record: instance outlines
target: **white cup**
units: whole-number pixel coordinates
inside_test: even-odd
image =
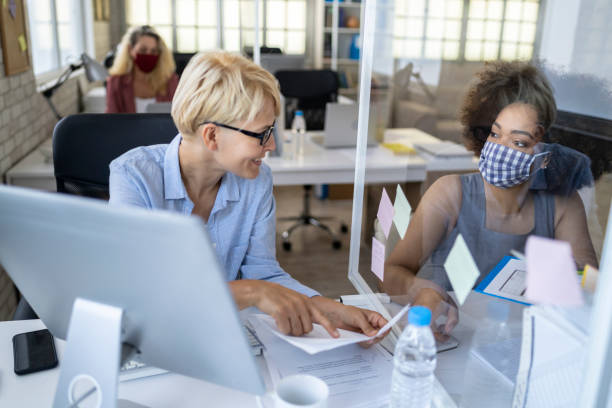
[[[276,388],[275,397],[275,408],[326,408],[329,391],[327,384],[322,380],[311,375],[300,374],[286,377],[281,380]]]

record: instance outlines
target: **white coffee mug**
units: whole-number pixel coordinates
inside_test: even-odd
[[[327,384],[322,380],[311,375],[300,374],[286,377],[281,380],[276,388],[275,397],[275,408],[326,408],[329,391]]]

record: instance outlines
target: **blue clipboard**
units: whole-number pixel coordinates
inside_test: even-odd
[[[519,259],[513,256],[507,255],[496,265],[493,269],[479,284],[479,285],[473,290],[486,295],[503,299],[510,301],[528,306],[532,306],[530,303],[524,302],[509,298],[485,292],[485,290],[493,280],[509,261],[513,259]]]

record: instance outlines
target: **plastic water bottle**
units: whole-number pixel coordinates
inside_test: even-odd
[[[506,301],[493,299],[488,302],[485,319],[479,319],[478,326],[473,335],[463,383],[463,394],[461,400],[461,406],[467,407],[480,405],[485,397],[488,406],[512,406],[514,383],[518,369],[518,364],[520,357],[520,327],[512,328],[508,323],[510,308]]]
[[[431,313],[428,308],[421,306],[412,306],[408,314],[408,324],[402,333],[396,345],[394,356],[394,368],[392,376],[390,402],[390,408],[425,408],[430,407],[432,397],[434,377],[434,370],[436,366],[436,349],[434,336],[430,328]]]
[[[291,136],[293,140],[294,148],[294,156],[297,160],[303,158],[304,152],[304,141],[306,129],[306,124],[303,111],[297,110],[295,113],[291,128]]]

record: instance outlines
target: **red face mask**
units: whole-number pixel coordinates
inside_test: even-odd
[[[151,54],[142,54],[138,53],[134,62],[142,72],[148,73],[154,70],[159,59],[159,55]]]

